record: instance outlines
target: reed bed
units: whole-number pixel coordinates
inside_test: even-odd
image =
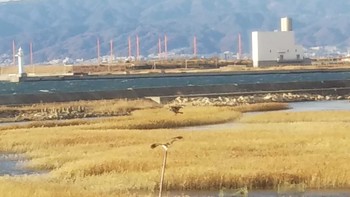
[[[64,186],[53,183],[48,183],[44,181],[21,180],[17,180],[8,178],[0,178],[0,191],[2,197],[64,197],[62,196],[69,197],[79,196],[90,197],[94,197],[97,195],[93,195],[86,191],[72,187],[68,186],[69,185]],[[102,195],[98,197],[103,197]]]
[[[350,123],[345,112],[296,113],[286,112],[270,112],[247,117],[250,118],[249,124],[242,124],[238,127],[219,130],[214,132],[202,131],[190,132],[179,129],[161,129],[167,119],[181,122],[193,116],[199,116],[198,123],[204,123],[199,119],[227,121],[227,115],[234,119],[238,113],[229,108],[218,108],[184,107],[183,114],[175,115],[163,108],[151,109],[136,111],[129,117],[120,117],[87,124],[38,128],[23,128],[0,130],[0,151],[24,153],[31,159],[27,166],[36,169],[45,169],[50,171],[46,178],[49,185],[43,183],[43,190],[54,196],[56,192],[62,191],[59,196],[84,196],[84,191],[94,196],[138,195],[142,194],[149,195],[157,190],[159,182],[160,170],[163,157],[163,152],[161,148],[151,149],[150,144],[158,142],[166,142],[172,137],[181,135],[185,139],[174,143],[170,148],[165,179],[165,190],[219,190],[223,188],[232,189],[246,186],[250,189],[272,189],[285,182],[299,184],[305,184],[306,188],[350,188],[350,156],[349,152],[350,146]],[[2,180],[5,186],[0,188],[0,194],[7,187],[20,190],[37,190],[37,178],[28,177],[17,180]],[[148,117],[155,119],[162,118],[155,130],[149,130]],[[276,121],[266,122],[261,121],[270,117]],[[120,125],[132,125],[127,128],[116,128]],[[326,121],[329,116],[336,117],[331,121]],[[314,117],[304,118],[298,118],[302,115]],[[132,122],[140,128],[136,129]],[[244,116],[242,121],[248,120]]]
[[[257,112],[272,111],[289,109],[290,108],[288,104],[289,103],[278,103],[274,102],[272,103],[265,103],[247,104],[241,105],[233,107],[232,106],[232,110],[242,112],[242,113],[249,112]]]
[[[30,105],[16,106],[0,106],[0,122],[32,121],[48,120],[69,119],[89,117],[117,116],[129,115],[133,110],[147,109],[158,108],[162,106],[150,100],[139,99],[141,100],[117,100],[109,100],[87,101],[79,101],[59,103],[43,103]]]
[[[132,115],[123,117],[119,117],[107,120],[103,120],[91,126],[96,129],[151,129],[173,128],[177,128],[181,127],[201,125],[216,124],[232,121],[239,118],[242,113],[234,111],[229,108],[219,107],[194,107],[188,106],[180,110],[184,113],[176,115],[167,108],[151,109],[139,110],[132,113]]]
[[[167,107],[159,108],[160,107],[137,110],[127,116],[111,117],[92,119],[77,119],[62,121],[63,120],[55,121],[38,121],[30,122],[27,124],[19,124],[0,127],[0,131],[2,130],[47,127],[59,127],[68,126],[87,125],[88,128],[97,130],[106,129],[150,129],[175,128],[189,126],[195,126],[213,124],[217,124],[232,121],[238,119],[242,114],[229,108],[219,107],[193,107],[189,106],[182,109],[183,114],[179,114],[177,115],[170,111]]]
[[[106,100],[84,101],[77,101],[57,103],[43,103],[24,106],[18,106],[17,108],[25,111],[26,110],[41,110],[49,108],[56,108],[81,107],[92,110],[90,111],[92,112],[98,112],[121,111],[131,111],[141,109],[159,107],[161,106],[152,101],[148,100],[140,99],[136,100],[118,99],[113,99],[111,100]],[[12,107],[6,107],[7,109]]]

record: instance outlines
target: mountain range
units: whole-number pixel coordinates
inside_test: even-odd
[[[236,52],[238,47],[237,40],[238,34],[242,34],[243,51],[249,54],[251,46],[251,32],[256,30],[263,31],[271,31],[279,29],[280,17],[288,16],[292,18],[297,43],[306,47],[331,45],[343,48],[350,46],[350,11],[350,0],[344,0],[250,0],[55,0],[27,0],[11,1],[1,0],[0,5],[0,54],[12,54],[12,40],[16,41],[16,46],[21,46],[27,55],[29,51],[29,42],[33,43],[35,61],[45,61],[63,57],[91,59],[96,56],[96,41],[99,37],[101,44],[101,55],[109,55],[109,42],[113,39],[116,56],[126,56],[128,51],[128,37],[131,36],[133,45],[137,34],[140,38],[141,54],[146,55],[158,52],[157,46],[158,39],[166,34],[168,38],[168,50],[180,53],[191,53],[193,36],[197,36],[198,54],[213,54],[228,51]]]

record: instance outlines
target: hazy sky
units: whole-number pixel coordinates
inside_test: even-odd
[[[21,1],[19,0],[0,0],[0,2],[4,2],[13,1]]]

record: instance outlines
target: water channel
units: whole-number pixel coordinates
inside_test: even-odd
[[[28,169],[27,170],[24,166],[24,164],[26,161],[25,157],[20,155],[14,154],[9,154],[3,153],[1,154],[0,155],[0,176],[15,176],[28,175],[41,174],[42,172],[35,171]]]
[[[350,80],[350,72],[307,72],[305,73],[277,73],[245,74],[232,74],[207,76],[203,75],[195,76],[151,77],[141,77],[119,78],[102,79],[80,80],[68,80],[46,81],[37,81],[18,83],[0,82],[0,94],[25,94],[71,92],[85,92],[102,91],[121,90],[143,88],[175,87],[192,86],[220,85],[237,84],[271,83],[303,82],[316,81],[343,80]]]

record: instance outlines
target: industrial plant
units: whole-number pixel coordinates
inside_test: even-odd
[[[287,17],[281,19],[281,31],[265,32],[256,31],[252,32],[252,54],[253,66],[256,67],[276,65],[283,64],[310,64],[311,62],[307,59],[304,58],[304,51],[302,46],[295,44],[295,39],[292,24],[292,19]]]

